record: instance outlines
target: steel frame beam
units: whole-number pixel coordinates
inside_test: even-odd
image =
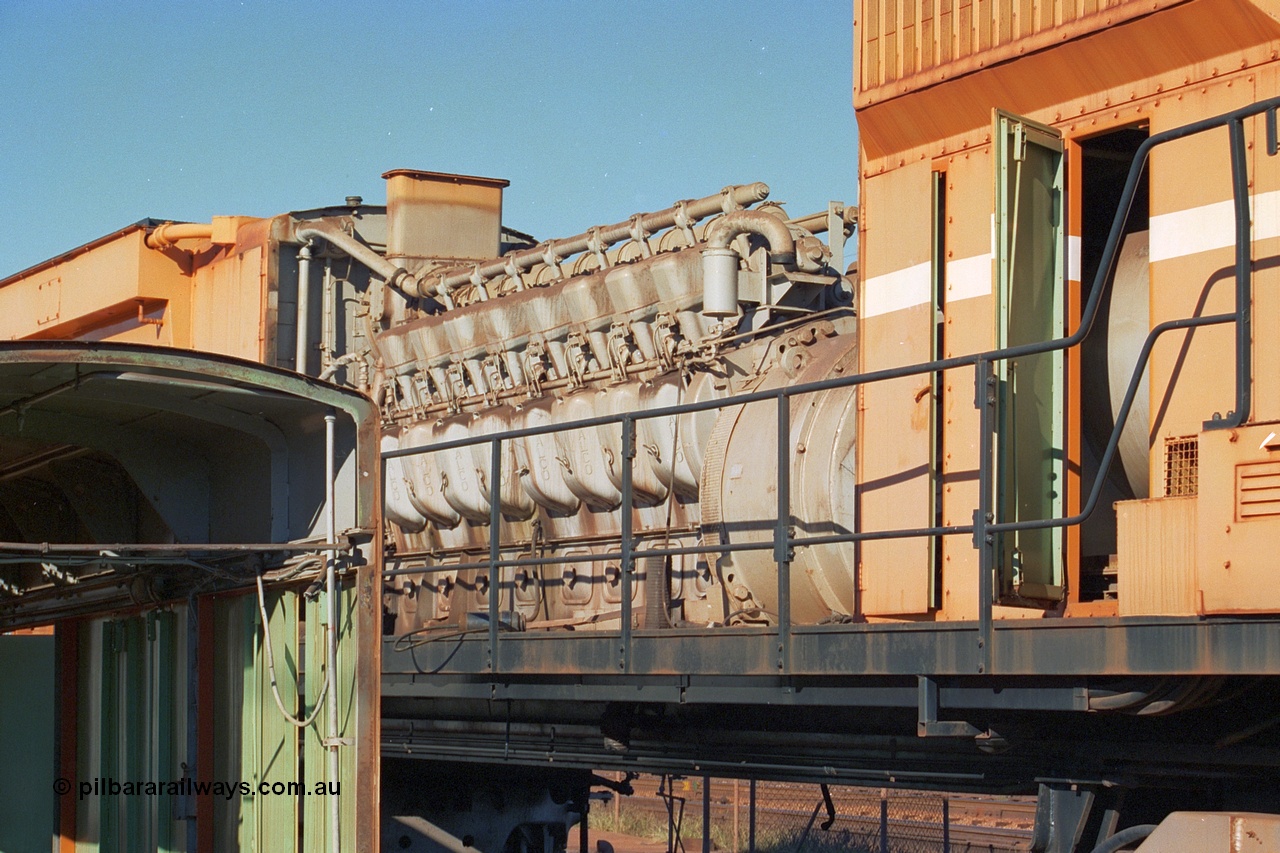
[[[731,674],[734,678],[777,676],[777,632],[768,628],[634,631],[630,674],[620,675],[616,671],[618,631],[502,635],[503,667],[501,676],[486,675],[485,644],[466,636],[399,652],[388,639],[383,649],[384,684],[417,683],[424,696],[448,676],[467,676],[496,688],[520,680],[530,684],[565,677],[608,676],[615,685],[638,685],[640,676],[701,678]],[[1192,617],[1104,617],[994,623],[994,675],[986,683],[996,685],[1008,677],[1235,675],[1265,675],[1280,672],[1280,617],[1203,619]],[[976,626],[973,622],[849,625],[794,627],[790,675],[845,678],[872,676],[966,676],[975,673],[984,651],[973,644]]]

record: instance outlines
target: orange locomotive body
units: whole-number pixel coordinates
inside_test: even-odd
[[[1082,343],[1061,353],[1001,366],[995,504],[1001,521],[1077,514],[1099,476],[1106,478],[1096,510],[1085,524],[1056,533],[1025,531],[1006,536],[996,568],[999,600],[1026,612],[998,611],[999,615],[1174,615],[1277,611],[1268,543],[1277,537],[1269,473],[1276,460],[1272,425],[1280,416],[1274,365],[1275,285],[1280,169],[1267,150],[1266,113],[1240,121],[1250,226],[1252,327],[1244,330],[1253,364],[1237,365],[1236,335],[1230,325],[1170,331],[1155,341],[1110,473],[1097,470],[1147,332],[1165,321],[1235,311],[1236,226],[1229,131],[1226,126],[1153,147],[1124,214],[1111,269],[1098,270],[1130,166],[1141,145],[1156,134],[1235,110],[1280,92],[1277,9],[1266,3],[858,3],[857,105],[861,138],[861,368],[864,372],[1075,333],[1094,287],[1103,286],[1098,319]],[[868,387],[859,406],[863,528],[900,526],[902,507],[915,507],[917,526],[967,524],[978,501],[979,420],[970,367]],[[933,544],[920,540],[865,544],[861,560],[866,615],[973,619],[978,613],[978,551],[961,536]],[[1235,377],[1241,369],[1250,404],[1238,418]]]

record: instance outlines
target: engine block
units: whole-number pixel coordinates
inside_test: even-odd
[[[503,558],[540,557],[544,563],[518,567],[503,586],[500,608],[525,625],[587,628],[618,624],[623,584],[617,553],[622,533],[624,448],[618,423],[571,428],[574,423],[814,380],[857,370],[851,277],[829,266],[831,251],[815,237],[829,225],[825,214],[791,221],[778,204],[762,204],[741,217],[727,188],[721,215],[696,224],[687,214],[660,234],[631,227],[626,241],[607,250],[593,228],[589,248],[573,259],[556,257],[557,244],[543,244],[540,261],[523,272],[510,262],[474,266],[467,286],[445,290],[450,271],[427,271],[420,279],[438,283],[428,309],[376,335],[376,351],[383,371],[384,451],[452,443],[505,431],[555,426],[556,431],[502,441],[499,537]],[[775,525],[776,460],[761,451],[776,444],[776,418],[770,402],[636,420],[631,519],[637,545],[667,550],[730,542],[767,542]],[[398,634],[438,625],[466,626],[466,614],[486,611],[492,586],[487,568],[448,569],[489,553],[491,442],[387,459],[386,513],[395,547],[395,585],[386,602]],[[638,627],[772,621],[777,578],[771,553],[766,549],[644,558],[636,567],[632,607]],[[793,510],[795,523],[810,532],[853,528],[854,390],[846,388],[802,400],[792,411],[792,480],[801,484]],[[817,546],[800,555],[793,604],[797,618],[811,621],[855,612],[853,549]],[[737,309],[733,317],[705,313],[704,255],[710,234],[720,221],[750,225],[731,237],[737,261]],[[766,235],[781,224],[796,243],[794,255],[774,251]],[[836,210],[841,232],[853,221]],[[503,271],[485,278],[482,267]]]

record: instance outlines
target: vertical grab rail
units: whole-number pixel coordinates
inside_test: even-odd
[[[1224,419],[1216,416],[1203,424],[1205,429],[1230,429],[1243,425],[1250,414],[1252,370],[1251,355],[1252,323],[1251,310],[1252,292],[1251,221],[1249,204],[1247,150],[1244,128],[1244,117],[1236,117],[1229,124],[1235,239],[1236,320],[1235,324],[1236,362],[1236,408]],[[1269,117],[1274,116],[1274,108],[1267,113]]]
[[[489,526],[490,530],[489,552],[488,643],[489,641],[488,666],[491,673],[497,673],[499,666],[498,645],[499,641],[500,599],[501,588],[500,547],[499,531],[501,516],[501,437],[492,439],[491,445]]]
[[[978,506],[973,515],[973,545],[979,552],[977,669],[979,673],[991,672],[992,665],[993,616],[992,611],[995,594],[996,541],[994,533],[989,530],[989,525],[995,522],[994,501],[994,444],[996,433],[997,382],[992,361],[982,356],[975,365],[975,405],[979,410],[979,489]]]
[[[777,668],[784,673],[790,672],[791,620],[791,594],[790,571],[792,552],[790,538],[790,398],[784,389],[777,394],[777,515],[774,534],[774,555],[777,566],[778,636],[777,650],[778,654]]]

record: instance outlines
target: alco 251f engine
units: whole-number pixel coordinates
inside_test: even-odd
[[[373,354],[381,371],[376,389],[385,416],[383,452],[555,425],[557,430],[501,442],[500,482],[492,483],[490,442],[387,459],[385,506],[395,542],[395,584],[385,600],[397,634],[467,628],[467,614],[485,614],[492,585],[487,568],[458,568],[489,556],[493,489],[498,490],[501,559],[535,558],[503,581],[500,605],[506,627],[618,627],[623,585],[617,558],[623,527],[623,446],[618,423],[563,429],[576,422],[821,379],[856,370],[852,277],[840,270],[843,245],[856,220],[856,210],[834,204],[824,213],[789,221],[781,205],[764,202],[769,188],[758,182],[559,240],[512,251],[490,261],[458,265],[396,251],[393,224],[388,255],[412,274],[392,283]],[[776,416],[771,401],[673,416],[636,419],[632,523],[637,548],[672,550],[717,543],[730,532],[735,543],[769,542],[774,522]],[[632,587],[633,625],[646,628],[773,621],[777,583],[772,553],[766,548],[711,555],[679,554],[640,560]],[[793,520],[810,534],[853,530],[854,388],[807,396],[791,413]],[[796,620],[814,621],[853,612],[853,549],[815,546],[797,556],[792,604]],[[834,251],[814,236],[834,229]],[[728,532],[721,519],[749,519]],[[388,202],[391,219],[409,205]]]

